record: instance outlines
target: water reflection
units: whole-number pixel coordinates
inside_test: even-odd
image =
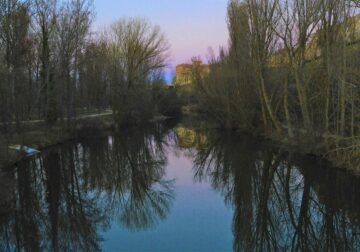
[[[84,164],[91,169],[86,170],[84,177],[88,188],[94,190],[102,200],[103,204],[109,206],[108,212],[112,212],[112,216],[118,219],[118,222],[130,229],[137,230],[146,229],[151,227],[160,219],[164,219],[169,212],[171,204],[174,198],[173,188],[174,186],[174,180],[164,180],[167,162],[167,157],[165,151],[167,132],[160,124],[154,128],[136,128],[119,132],[101,142],[97,142],[92,140],[83,145],[83,159],[89,162]]]
[[[99,137],[77,144],[67,144],[51,150],[43,154],[40,158],[20,163],[17,168],[6,173],[4,180],[15,186],[7,190],[5,196],[1,198],[0,251],[13,251],[17,250],[36,251],[44,250],[49,251],[99,251],[101,238],[99,234],[99,229],[108,229],[112,220],[116,219],[118,223],[130,229],[136,230],[150,228],[160,220],[165,218],[169,212],[174,196],[173,190],[174,181],[164,179],[166,163],[166,154],[164,148],[168,130],[160,125],[152,128],[136,129],[116,133],[112,136]]]
[[[230,133],[217,133],[208,135],[209,142],[208,146],[198,151],[194,158],[194,173],[197,181],[209,180],[214,188],[222,193],[226,202],[234,208],[233,227],[234,240],[233,245],[234,251],[357,251],[360,247],[360,227],[359,223],[360,211],[360,180],[342,172],[329,169],[314,159],[294,157],[277,149],[268,147],[260,149],[258,141],[248,137],[235,137]]]
[[[92,138],[76,143],[69,143],[46,151],[38,158],[19,163],[17,167],[0,171],[0,251],[101,251],[104,232],[113,229],[115,225],[135,233],[146,231],[153,232],[169,218],[170,213],[192,213],[191,208],[194,201],[189,198],[180,209],[173,209],[177,187],[176,181],[167,175],[167,171],[174,169],[168,163],[170,156],[185,156],[193,162],[193,168],[190,182],[183,184],[191,188],[209,183],[212,189],[219,193],[232,212],[233,251],[356,251],[360,249],[360,179],[344,172],[328,168],[326,164],[311,158],[294,155],[247,136],[238,136],[231,132],[206,131],[187,127],[183,125],[178,126],[158,124],[141,128],[134,128]],[[163,240],[171,239],[169,234],[179,230],[175,225],[192,227],[195,223],[187,222],[187,215],[170,216],[181,219],[183,223],[172,222],[171,229],[165,229]],[[197,237],[192,237],[193,251],[199,251],[199,247],[195,247]],[[172,244],[173,248],[163,249],[174,251],[180,244]],[[210,231],[203,229],[204,234]],[[175,173],[181,174],[182,170]]]

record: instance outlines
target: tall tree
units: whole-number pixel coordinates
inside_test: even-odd
[[[78,82],[78,66],[79,52],[84,46],[89,30],[92,18],[92,0],[72,0],[65,3],[61,8],[57,25],[57,44],[60,74],[58,77],[58,83],[65,83],[64,92],[61,91],[60,86],[57,92],[62,92],[61,107],[66,109],[67,126],[70,128],[76,115],[75,106],[75,95]],[[62,115],[63,117],[64,111],[63,110]]]
[[[54,69],[54,36],[56,26],[57,4],[57,0],[35,0],[34,5],[36,28],[36,32],[39,38],[39,56],[41,65],[40,68],[39,107],[39,111],[43,117],[45,115],[48,123],[54,123],[57,119],[58,114],[57,109],[56,92],[55,94]]]
[[[260,99],[264,125],[273,126],[277,131],[281,130],[277,116],[271,103],[271,98],[266,87],[266,78],[265,74],[266,70],[266,66],[270,55],[274,48],[275,42],[275,34],[273,29],[277,24],[279,20],[277,10],[278,0],[247,0],[246,2],[248,9],[250,33],[251,34],[252,56],[254,63],[254,67],[258,85],[258,91]]]
[[[134,116],[135,111],[147,109],[146,104],[142,104],[139,99],[146,101],[146,96],[140,96],[145,89],[153,72],[165,67],[167,58],[168,44],[163,34],[158,26],[154,26],[145,19],[133,18],[129,19],[122,19],[114,23],[111,28],[112,36],[110,43],[111,50],[112,72],[114,77],[113,90],[114,92],[113,107],[115,115],[119,122],[126,122]]]
[[[23,108],[23,97],[25,96],[22,85],[25,81],[27,76],[24,76],[27,55],[30,50],[30,39],[29,35],[30,17],[27,4],[21,2],[16,0],[10,0],[6,1],[4,0],[0,2],[0,22],[1,30],[0,35],[1,43],[5,51],[4,54],[6,68],[5,89],[7,97],[3,97],[6,99],[5,104],[8,110],[3,118],[4,122],[11,122],[15,120],[18,130],[20,126],[20,121],[23,114],[22,110]]]

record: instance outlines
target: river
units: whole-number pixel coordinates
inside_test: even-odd
[[[313,157],[298,155],[259,139],[229,131],[205,130],[187,123],[173,123],[169,122],[98,134],[84,140],[75,141],[45,150],[39,155],[20,162],[15,166],[0,171],[0,251],[177,251],[181,252],[222,251],[360,251],[360,178],[330,166],[327,162]]]

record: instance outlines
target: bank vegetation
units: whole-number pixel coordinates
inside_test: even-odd
[[[228,16],[229,44],[228,49],[221,48],[219,54],[210,53],[210,74],[204,78],[200,77],[197,70],[193,66],[193,76],[200,110],[224,127],[241,128],[250,131],[259,130],[263,133],[285,139],[306,141],[309,151],[323,143],[330,146],[325,152],[330,155],[334,152],[345,158],[345,153],[352,153],[347,158],[352,160],[359,155],[360,113],[360,21],[358,1],[342,0],[230,0],[228,4]]]

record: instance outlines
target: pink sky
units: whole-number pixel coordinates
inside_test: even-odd
[[[170,57],[170,68],[167,72],[167,81],[171,79],[170,75],[174,72],[176,64],[187,62],[194,56],[200,56],[205,62],[208,49],[211,46],[216,52],[220,46],[227,46],[228,36],[226,21],[226,14],[227,0],[94,0],[95,10],[97,14],[94,26],[99,27],[110,24],[119,18],[124,17],[145,17],[155,24],[160,26],[165,34],[171,46]]]

